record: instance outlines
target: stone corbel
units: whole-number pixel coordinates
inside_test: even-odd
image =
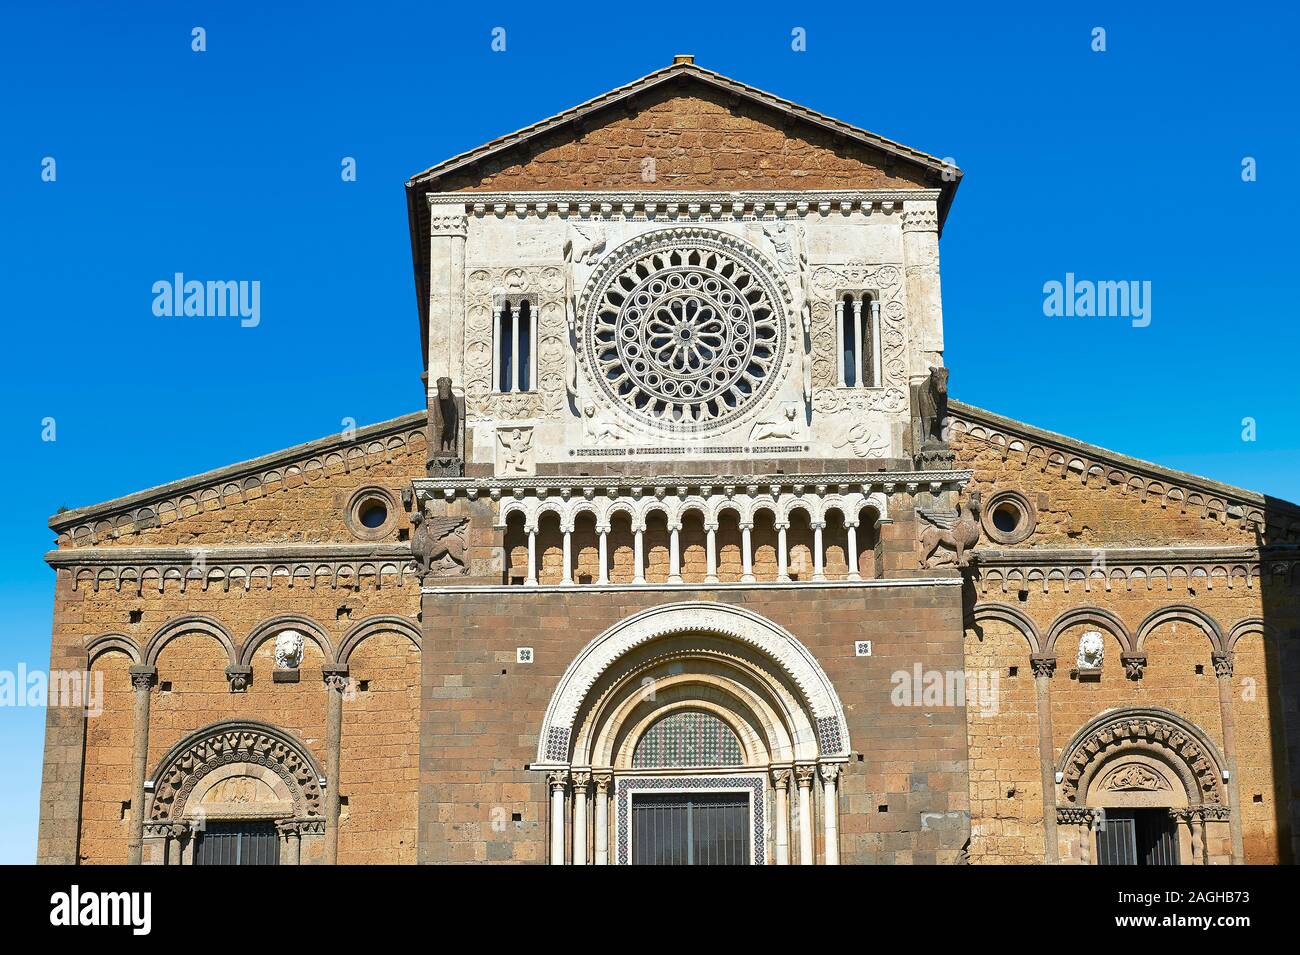
[[[243,665],[233,665],[226,668],[225,673],[232,693],[241,693],[246,691],[251,681],[253,670],[251,666]]]
[[[1126,678],[1136,681],[1141,679],[1147,662],[1147,656],[1144,654],[1121,654],[1121,661],[1125,669]]]

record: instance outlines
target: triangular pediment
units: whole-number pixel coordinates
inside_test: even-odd
[[[943,187],[941,161],[693,66],[650,77],[431,168],[412,179],[411,186],[421,191],[702,190],[820,190]]]

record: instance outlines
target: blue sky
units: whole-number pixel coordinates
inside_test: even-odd
[[[0,560],[0,591],[7,613],[0,670],[48,666],[53,574],[40,558],[53,540],[45,521],[57,507],[86,505],[338,431],[345,417],[367,424],[419,408],[421,367],[402,183],[415,171],[666,65],[680,51],[712,69],[957,163],[967,173],[941,242],[944,308],[952,393],[963,400],[1123,452],[1293,500],[1300,500],[1300,423],[1291,412],[1296,373],[1272,366],[1297,350],[1293,162],[1299,151],[1294,9],[1150,4],[872,4],[821,13],[806,5],[737,5],[141,2],[126,4],[44,2],[0,15],[0,296],[5,318],[0,424],[9,456],[0,485],[13,510]],[[0,708],[0,862],[33,859],[44,718],[38,708]],[[261,323],[154,316],[151,285],[174,275],[261,281]],[[1152,322],[1044,316],[1043,285],[1070,272],[1083,279],[1151,281]],[[341,181],[342,158],[356,158],[357,182]],[[206,29],[207,52],[191,51],[192,28]],[[1258,181],[1242,182],[1243,157],[1256,159]],[[506,51],[491,50],[493,27],[506,29]],[[1093,28],[1106,29],[1106,52],[1091,50]],[[792,50],[793,29],[806,30],[807,51]],[[56,181],[41,181],[44,158],[55,159]],[[1256,441],[1241,440],[1245,417],[1256,420]],[[45,418],[55,419],[56,441],[41,440]]]

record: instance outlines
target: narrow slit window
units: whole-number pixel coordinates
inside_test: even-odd
[[[878,387],[880,382],[879,329],[879,306],[868,293],[845,293],[837,306],[839,325],[839,382],[841,387]]]
[[[535,390],[536,364],[536,320],[529,299],[503,301],[495,315],[495,368],[494,379],[496,390],[502,393],[525,392]]]

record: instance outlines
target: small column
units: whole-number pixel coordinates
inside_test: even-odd
[[[823,786],[824,848],[826,865],[839,865],[838,832],[838,809],[837,780],[841,767],[839,763],[822,763],[819,768]]]
[[[742,582],[755,582],[755,577],[752,570],[752,523],[744,522],[740,525],[742,533]]]
[[[845,318],[843,300],[839,299],[835,304],[836,353],[837,357],[837,383],[843,388],[846,384],[846,377],[845,354],[844,350],[845,330],[844,322]]]
[[[530,307],[529,318],[529,339],[530,343],[529,354],[529,370],[528,377],[529,391],[539,391],[540,387],[537,380],[538,363],[537,354],[537,337],[541,311]]]
[[[325,864],[337,864],[338,831],[340,812],[340,773],[343,694],[348,682],[347,667],[336,664],[327,664],[322,667],[322,674],[327,693],[327,711],[325,829]]]
[[[778,580],[782,582],[789,582],[790,578],[788,570],[788,554],[787,537],[788,523],[781,522],[776,524],[778,534],[777,549],[778,573]]]
[[[645,577],[643,528],[637,527],[634,531],[634,584],[642,584],[646,583]]]
[[[150,712],[150,691],[157,674],[155,666],[130,666],[129,672],[134,694],[132,756],[132,781],[131,824],[128,845],[128,864],[141,865],[145,814],[145,779],[147,764]]]
[[[277,827],[285,854],[286,864],[291,865],[301,865],[301,850],[300,823],[296,820],[279,820]]]
[[[1050,681],[1056,668],[1056,657],[1032,654],[1030,660],[1034,678],[1039,739],[1040,775],[1042,792],[1045,847],[1044,860],[1046,864],[1056,864],[1059,859],[1056,800],[1055,766],[1050,691]]]
[[[609,584],[607,550],[608,526],[603,526],[598,528],[599,572],[597,584]]]
[[[564,821],[565,793],[568,777],[567,769],[548,773],[551,801],[550,824],[550,864],[555,865],[564,865]]]
[[[670,537],[670,562],[668,583],[682,583],[680,556],[680,524],[676,524],[669,527]]]
[[[1232,688],[1233,666],[1233,652],[1213,651],[1212,658],[1217,680],[1223,741],[1223,750],[1229,772],[1228,786],[1230,803],[1234,808],[1241,806],[1237,768],[1237,739]],[[1244,862],[1244,838],[1240,809],[1236,808],[1229,817],[1233,865]]]
[[[855,521],[846,524],[847,536],[847,549],[846,558],[848,565],[847,579],[852,581],[862,580],[859,569],[859,557],[857,543],[857,528],[859,524]]]
[[[716,540],[717,524],[711,523],[705,525],[706,533],[706,572],[705,583],[714,584],[719,582],[717,571],[717,559]]]
[[[815,769],[812,765],[802,765],[795,768],[798,790],[799,836],[800,852],[799,865],[814,865],[814,846],[812,826],[811,790]]]
[[[814,533],[813,550],[814,566],[813,581],[825,581],[823,546],[823,530],[825,526],[823,522],[814,522],[812,526]]]
[[[492,371],[493,375],[491,391],[496,392],[501,390],[503,369],[501,363],[501,358],[503,354],[502,329],[502,308],[494,303],[493,310],[493,318],[494,322],[493,337]]]
[[[587,832],[588,828],[587,805],[587,789],[590,778],[590,772],[574,772],[573,777],[573,790],[574,794],[572,831],[573,835],[573,850],[572,861],[574,865],[587,865]]]
[[[515,393],[520,392],[520,377],[519,373],[521,350],[521,318],[522,310],[519,303],[515,303],[512,309],[512,321],[511,326],[513,339],[510,365],[511,371],[511,383],[510,392]]]
[[[563,568],[561,583],[563,585],[572,585],[574,582],[572,571],[572,527],[567,527],[562,529]]]
[[[788,796],[790,769],[773,769],[772,776],[775,798],[775,845],[776,865],[786,865],[790,864],[789,843],[789,819]]]
[[[536,539],[537,532],[536,528],[527,529],[528,541],[528,561],[527,576],[525,582],[526,586],[538,586],[537,568]]]
[[[608,836],[609,832],[608,817],[609,790],[612,780],[611,773],[595,773],[593,779],[595,784],[594,841],[594,865],[608,865]]]
[[[856,305],[852,321],[854,338],[855,384],[859,387],[865,386],[865,377],[864,373],[870,366],[862,352],[863,342],[863,325],[867,319],[866,312],[861,299]]]
[[[880,336],[880,301],[872,300],[871,305],[871,353],[869,357],[872,374],[872,382],[875,387],[880,387],[883,381],[882,377],[881,362],[882,348]]]

